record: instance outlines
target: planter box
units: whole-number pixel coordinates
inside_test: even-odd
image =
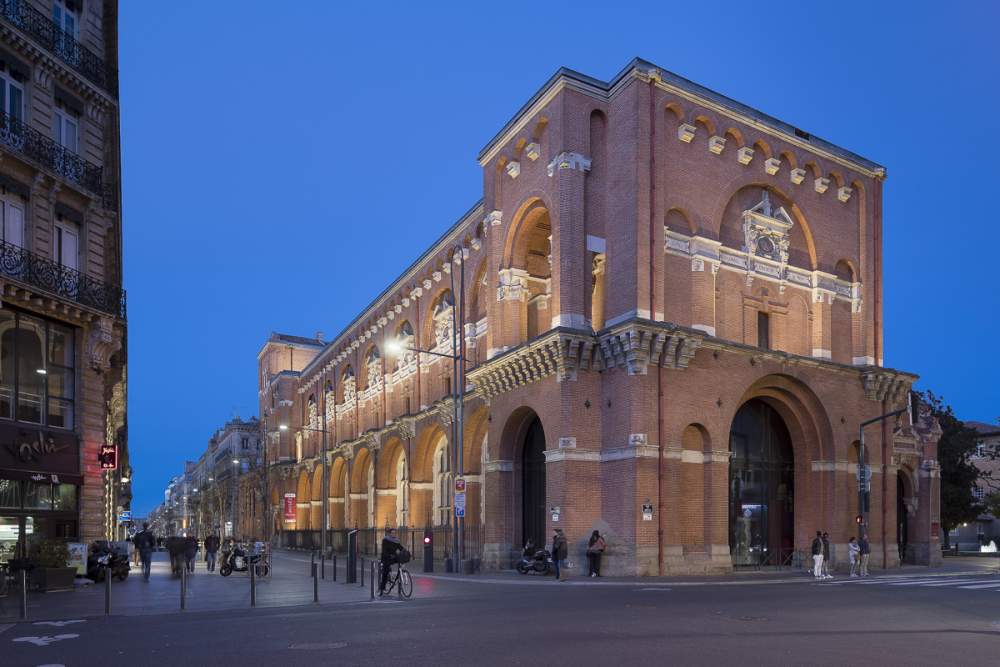
[[[74,584],[76,569],[72,567],[64,567],[60,568],[36,568],[31,571],[31,579],[37,590],[45,592],[53,591],[70,590],[74,589]]]

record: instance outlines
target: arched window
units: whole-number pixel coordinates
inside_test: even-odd
[[[451,492],[451,482],[448,470],[448,454],[447,439],[442,436],[434,452],[432,469],[434,488],[433,486],[434,525],[446,525],[449,519]]]

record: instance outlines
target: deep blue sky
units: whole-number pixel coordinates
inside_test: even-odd
[[[920,386],[944,395],[961,417],[991,421],[1000,416],[997,251],[1000,241],[997,191],[1000,174],[1000,60],[995,32],[1000,16],[996,3],[775,3],[607,2],[460,3],[438,10],[435,3],[392,3],[184,1],[153,3],[121,2],[121,92],[124,169],[125,273],[130,319],[130,445],[135,469],[136,513],[145,513],[160,500],[167,480],[202,451],[210,434],[230,417],[256,415],[255,355],[271,330],[330,338],[479,198],[482,189],[476,153],[558,67],[565,66],[607,80],[635,55],[886,165],[886,365],[921,374]]]

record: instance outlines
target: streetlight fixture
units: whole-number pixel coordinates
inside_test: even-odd
[[[908,413],[912,424],[912,397],[908,394],[906,398],[906,407],[883,414],[863,422],[859,426],[859,447],[858,455],[859,479],[858,500],[859,532],[859,541],[865,537],[868,522],[867,518],[868,510],[866,497],[869,492],[870,478],[868,467],[865,463],[865,427],[892,418],[896,418],[898,427],[898,421],[902,414]],[[883,543],[883,551],[887,547]]]

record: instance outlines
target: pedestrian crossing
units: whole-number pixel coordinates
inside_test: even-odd
[[[1000,574],[974,576],[970,575],[896,577],[898,576],[857,578],[848,578],[819,582],[819,586],[876,586],[889,587],[952,588],[967,590],[991,590],[1000,592]]]

